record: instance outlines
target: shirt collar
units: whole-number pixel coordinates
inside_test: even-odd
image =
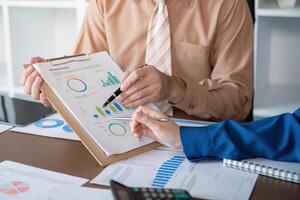
[[[192,4],[194,0],[180,0],[184,5],[185,6],[187,7],[185,8],[191,8]],[[142,0],[140,0],[128,0],[131,2],[138,2]]]

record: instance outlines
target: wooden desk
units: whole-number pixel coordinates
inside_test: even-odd
[[[101,172],[102,169],[82,144],[79,142],[70,141],[43,137],[6,131],[6,132],[0,134],[0,161],[7,160],[15,161],[33,166],[80,177],[91,179]],[[260,176],[252,193],[251,199],[300,199],[300,185],[265,177]],[[100,188],[106,188],[96,185],[86,184],[85,186]]]

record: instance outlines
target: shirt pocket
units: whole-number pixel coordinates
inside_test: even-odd
[[[204,45],[187,42],[179,41],[175,41],[172,48],[173,50],[172,54],[173,68],[174,75],[175,75],[197,81],[200,81],[206,78],[209,78],[211,73],[211,65],[209,60],[210,56],[210,47]]]

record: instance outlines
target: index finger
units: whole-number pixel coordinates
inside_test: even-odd
[[[33,67],[32,66],[28,67],[26,70],[25,68],[25,72],[24,72],[22,77],[21,79],[21,83],[24,87],[25,82],[30,74],[34,72],[35,71]]]
[[[121,81],[122,79],[121,83],[122,82],[129,76],[132,71],[125,71],[122,76],[122,77]]]
[[[30,61],[31,64],[33,64],[46,61],[44,58],[38,57],[32,57]]]
[[[129,89],[131,86],[132,85],[137,81],[143,77],[147,74],[146,70],[148,69],[144,68],[141,68],[139,69],[134,70],[122,81],[121,86],[121,91],[125,91]]]
[[[138,127],[140,124],[137,119],[136,117],[137,111],[138,113],[140,109],[138,109],[133,113],[132,118],[132,120],[130,124],[131,128],[131,131],[134,133],[136,133],[138,129]]]

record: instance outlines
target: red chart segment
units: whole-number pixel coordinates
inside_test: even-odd
[[[0,185],[0,193],[2,193],[10,195],[16,195],[18,194],[27,192],[30,189],[30,185],[24,182],[20,181],[12,181]]]

